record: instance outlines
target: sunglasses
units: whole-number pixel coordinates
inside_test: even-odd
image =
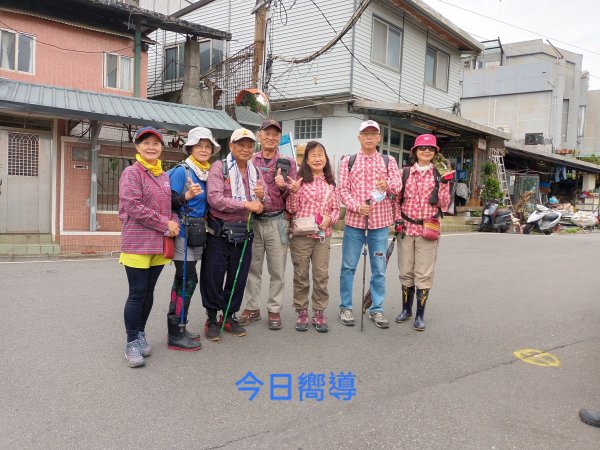
[[[435,152],[436,150],[435,148],[431,147],[419,147],[418,146],[417,151],[426,152]]]

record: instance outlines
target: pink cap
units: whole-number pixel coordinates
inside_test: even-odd
[[[416,139],[414,145],[411,149],[411,152],[415,150],[416,148],[421,146],[428,147],[435,147],[437,152],[438,150],[439,152],[439,146],[438,148],[436,138],[434,135],[430,134],[422,134],[424,135],[419,135]]]

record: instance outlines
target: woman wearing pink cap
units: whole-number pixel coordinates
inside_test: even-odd
[[[404,322],[412,317],[412,304],[416,291],[417,305],[414,327],[417,331],[425,330],[424,313],[425,307],[433,281],[434,269],[437,257],[438,240],[441,229],[439,219],[442,214],[441,211],[447,209],[450,200],[448,180],[443,178],[431,162],[439,151],[435,136],[428,133],[417,137],[411,151],[414,165],[403,169],[403,182],[400,194],[396,199],[396,217],[403,225],[402,238],[399,246],[398,261],[402,291],[403,311],[395,318],[396,322]]]

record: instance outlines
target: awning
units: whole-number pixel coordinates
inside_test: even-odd
[[[456,136],[477,138],[490,137],[498,142],[491,143],[492,146],[497,145],[503,146],[504,141],[510,139],[510,134],[505,133],[497,129],[480,124],[453,114],[422,105],[374,101],[358,99],[354,101],[353,108],[355,111],[369,114],[387,114],[404,119],[407,119],[416,126],[438,131],[443,134],[451,136]]]
[[[227,137],[241,126],[223,111],[165,102],[128,97],[20,82],[0,78],[0,109],[53,118],[80,120],[86,119],[112,123],[142,126],[151,126],[168,130],[187,131],[196,126],[208,127],[219,138]]]
[[[528,159],[545,161],[553,163],[557,165],[563,165],[569,168],[575,169],[590,173],[600,174],[600,166],[592,163],[580,160],[570,156],[555,154],[534,149],[535,146],[525,146],[514,141],[508,141],[506,144],[506,150],[508,154],[510,154]]]

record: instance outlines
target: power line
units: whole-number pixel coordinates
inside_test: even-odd
[[[570,43],[562,41],[556,38],[545,35],[507,22],[483,14],[448,2],[444,0],[439,0],[440,2],[461,10],[495,21],[511,27],[537,35],[572,47],[584,51],[600,56],[600,53],[592,50],[586,49]]]

